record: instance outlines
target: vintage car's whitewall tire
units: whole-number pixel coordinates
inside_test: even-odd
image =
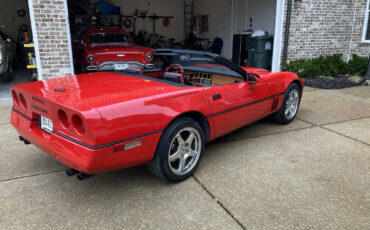
[[[295,117],[298,111],[302,94],[300,89],[296,83],[291,83],[285,93],[284,97],[283,102],[278,112],[272,115],[273,120],[274,120],[279,123],[283,124],[287,124],[294,120]]]
[[[147,165],[149,170],[154,174],[164,179],[174,182],[179,182],[191,176],[198,166],[201,160],[205,145],[205,138],[204,133],[198,122],[190,118],[181,118],[176,120],[167,127],[163,133],[157,146],[155,155],[152,161]]]

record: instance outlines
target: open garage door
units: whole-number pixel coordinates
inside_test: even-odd
[[[194,1],[170,0],[101,1],[87,0],[83,1],[67,0],[68,4],[75,72],[118,70],[129,67],[144,68],[150,66],[151,58],[150,51],[155,48],[180,48],[209,51],[219,53],[230,60],[238,53],[238,59],[234,61],[243,65],[279,70],[280,60],[276,61],[280,56],[281,30],[282,20],[277,20],[283,12],[276,7],[283,4],[283,0],[198,0]],[[265,50],[256,51],[250,44],[241,44],[246,42],[246,37],[257,31],[262,32],[267,40],[263,41]],[[234,34],[243,35],[239,45],[235,40]],[[261,54],[265,64],[262,66],[254,63],[260,64]],[[113,43],[121,43],[120,47],[114,45]],[[237,45],[240,49],[234,49]]]

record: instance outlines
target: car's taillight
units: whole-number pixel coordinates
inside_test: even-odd
[[[19,99],[24,109],[27,109],[27,104],[25,99],[23,95],[24,94],[19,94]]]
[[[150,62],[151,61],[153,60],[153,56],[152,53],[147,53],[145,56],[146,61]]]
[[[95,56],[93,55],[88,55],[87,60],[88,62],[93,63],[95,60]]]
[[[19,105],[19,99],[15,91],[13,90],[12,89],[12,94],[13,102],[17,105]]]
[[[83,135],[85,133],[85,129],[82,119],[79,115],[73,115],[72,118],[72,123],[75,129],[78,134]]]
[[[70,124],[70,123],[66,114],[63,110],[59,109],[58,112],[58,117],[60,122],[64,128],[68,128]]]

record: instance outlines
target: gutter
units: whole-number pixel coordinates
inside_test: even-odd
[[[288,50],[289,38],[289,34],[290,26],[291,16],[292,0],[288,0],[287,11],[287,15],[285,27],[286,28],[285,33],[284,41],[283,54],[283,62],[286,62],[287,60]]]

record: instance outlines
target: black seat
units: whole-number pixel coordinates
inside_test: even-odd
[[[134,74],[143,75],[143,71],[141,69],[130,67],[129,67],[124,70],[125,72]]]
[[[165,72],[163,78],[164,80],[168,80],[174,82],[182,84],[184,84],[184,80],[183,75],[179,73]]]

